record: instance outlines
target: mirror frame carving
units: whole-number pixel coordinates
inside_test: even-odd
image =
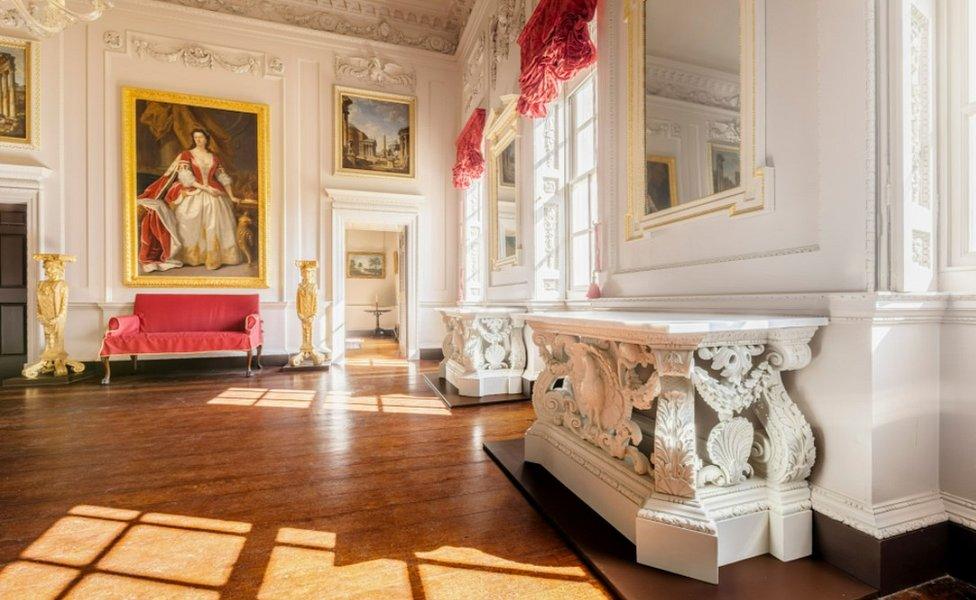
[[[519,118],[516,109],[518,95],[507,95],[502,97],[503,105],[490,113],[486,126],[485,140],[488,152],[487,187],[489,246],[489,263],[492,271],[497,271],[508,265],[518,265],[521,253],[520,231],[521,223],[519,201],[521,173],[519,161],[520,154],[517,142]],[[500,257],[499,252],[498,209],[497,203],[498,195],[497,159],[509,144],[515,142],[516,182],[516,205],[515,210],[516,248],[514,256]]]
[[[645,93],[645,0],[625,0],[626,11],[628,76],[627,171],[627,212],[625,216],[626,241],[641,239],[646,231],[728,209],[729,217],[750,213],[773,207],[773,170],[766,163],[764,120],[765,109],[764,90],[765,52],[763,35],[756,33],[765,31],[765,0],[739,0],[740,21],[740,165],[742,177],[740,186],[707,196],[641,217],[645,193]]]

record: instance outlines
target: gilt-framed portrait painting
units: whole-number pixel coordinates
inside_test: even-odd
[[[267,208],[269,189],[268,109],[266,105],[147,89],[122,88],[124,211],[124,239],[125,285],[140,287],[210,287],[267,288]]]
[[[335,86],[335,116],[334,169],[336,174],[359,176],[414,178],[416,159],[416,99],[411,96],[361,90],[340,86]]]
[[[38,79],[38,47],[35,42],[16,38],[0,36],[0,145],[19,148],[38,148],[38,134],[39,102],[37,85]]]
[[[359,252],[349,251],[347,254],[347,277],[353,279],[384,279],[386,275],[385,253],[379,252]]]
[[[649,155],[646,160],[645,167],[645,175],[646,181],[645,190],[644,216],[675,206],[678,202],[676,161],[675,157],[665,156]]]

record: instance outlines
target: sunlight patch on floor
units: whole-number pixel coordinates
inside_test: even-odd
[[[402,394],[389,394],[354,396],[338,395],[331,393],[325,397],[322,407],[330,409],[363,412],[450,416],[451,412],[438,397],[431,396],[414,396]]]
[[[110,507],[77,505],[50,527],[13,562],[0,569],[0,598],[43,600],[70,599],[125,600],[218,600],[229,580],[253,525],[249,523],[166,513],[147,513]],[[537,565],[496,556],[476,548],[443,546],[431,551],[416,551],[391,543],[391,556],[359,556],[360,561],[343,563],[336,532],[286,527],[277,530],[257,596],[263,600],[280,600],[314,598],[364,598],[445,600],[511,598],[591,599],[605,597],[580,566]]]
[[[316,396],[315,390],[295,390],[256,388],[229,388],[222,393],[208,401],[208,404],[217,405],[252,406],[263,407],[309,409]]]
[[[69,515],[59,519],[22,552],[19,560],[4,567],[0,574],[0,598],[51,599],[57,598],[138,599],[179,598],[213,600],[221,596],[215,588],[225,585],[238,559],[251,525],[247,523],[164,513],[147,513],[111,507],[79,505],[69,510]]]

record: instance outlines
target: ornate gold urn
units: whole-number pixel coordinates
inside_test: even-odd
[[[67,284],[64,279],[65,264],[76,261],[76,256],[50,253],[33,254],[33,259],[42,262],[46,279],[39,283],[37,289],[37,316],[44,330],[45,348],[38,361],[23,368],[22,375],[28,379],[36,379],[42,374],[50,373],[57,377],[67,377],[70,371],[74,374],[81,374],[85,368],[83,363],[69,359],[64,347],[64,333],[67,316],[69,292]]]
[[[328,359],[325,354],[316,350],[313,344],[313,326],[318,310],[317,277],[318,262],[314,260],[296,260],[295,264],[301,271],[301,281],[298,287],[296,297],[296,310],[302,325],[302,342],[299,352],[289,357],[289,366],[293,368],[301,367],[303,363],[310,362],[312,367],[327,367]]]

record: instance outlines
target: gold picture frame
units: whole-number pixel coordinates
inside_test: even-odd
[[[0,36],[0,79],[7,75],[15,91],[14,96],[0,97],[0,126],[7,132],[0,132],[0,146],[15,149],[37,149],[39,145],[39,124],[40,104],[38,92],[35,82],[39,81],[39,71],[38,44],[34,41],[12,37]],[[23,78],[23,85],[17,83],[18,74]],[[23,87],[23,98],[16,90]]]
[[[132,287],[196,288],[268,288],[267,266],[269,245],[267,204],[270,194],[270,158],[267,105],[142,88],[122,87],[123,172],[123,239],[124,285]],[[233,223],[234,248],[238,250],[238,263],[221,263],[214,267],[208,253],[206,262],[148,271],[139,258],[143,243],[140,237],[142,221],[150,211],[144,202],[168,203],[166,199],[144,197],[150,186],[142,186],[149,178],[159,176],[152,185],[166,184],[164,178],[178,163],[187,150],[159,152],[161,164],[167,164],[171,158],[173,163],[160,177],[158,172],[140,172],[139,154],[145,147],[138,137],[147,126],[137,118],[137,111],[144,113],[151,107],[155,110],[180,110],[184,122],[191,122],[194,130],[190,135],[195,139],[200,128],[207,130],[206,125],[192,118],[215,118],[225,112],[253,115],[253,127],[249,122],[246,130],[254,139],[247,162],[252,171],[222,160],[216,151],[211,154],[212,164],[234,175],[241,175],[247,184],[246,192],[257,197],[236,198],[229,186],[223,196],[233,199],[232,211],[219,225],[225,240],[230,233],[227,228]],[[218,275],[221,268],[237,267],[237,271],[250,271],[253,275]],[[186,275],[178,271],[185,268],[199,272],[201,265],[209,275]],[[177,171],[168,175],[174,180],[169,189],[178,181]],[[206,135],[206,148],[210,147],[212,132]],[[171,136],[178,138],[178,132],[174,126]],[[226,142],[239,146],[237,139]],[[163,221],[155,207],[152,211]]]
[[[386,255],[382,252],[372,252],[346,251],[346,276],[350,279],[386,279]],[[379,265],[378,270],[371,272],[368,267],[364,267],[358,263],[354,263],[354,258],[378,259]]]
[[[659,155],[647,155],[645,163],[645,199],[642,217],[645,217],[656,212],[677,206],[680,202],[678,195],[676,157]],[[666,170],[666,185],[658,185],[657,187],[660,193],[656,194],[659,198],[653,198],[649,192],[653,189],[652,180],[652,165],[663,165]],[[654,204],[656,200],[666,200],[666,206],[658,206],[653,210],[649,210],[649,203]]]
[[[374,177],[414,179],[416,175],[416,144],[417,132],[416,97],[412,96],[365,90],[336,85],[334,89],[334,137],[333,152],[334,174],[358,177]],[[382,104],[391,105],[403,105],[407,107],[406,126],[406,143],[404,144],[402,123],[377,123],[375,114],[371,110]],[[370,119],[370,125],[391,127],[389,136],[384,140],[373,139],[360,129],[364,124],[350,121],[357,118]],[[360,117],[350,115],[351,110],[356,110],[355,101],[359,99],[364,114]],[[407,154],[404,167],[397,166],[403,159],[404,145]],[[391,141],[392,132],[396,130],[396,139]],[[352,135],[352,129],[357,131],[357,135]],[[372,163],[369,169],[364,165]]]

